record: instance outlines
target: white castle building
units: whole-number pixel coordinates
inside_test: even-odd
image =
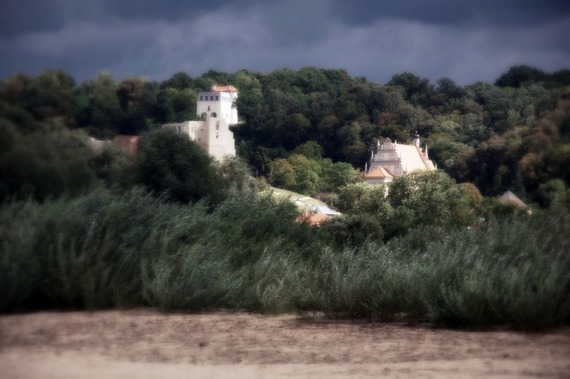
[[[371,156],[370,165],[365,169],[364,181],[370,184],[390,183],[395,177],[415,171],[435,170],[437,168],[428,156],[427,145],[424,150],[420,148],[420,138],[417,132],[414,136],[412,145],[406,145],[393,142],[388,138],[381,141],[383,142],[378,141],[376,153],[372,152]]]
[[[227,86],[214,85],[209,92],[199,92],[197,99],[197,113],[200,117],[202,121],[186,121],[178,123],[171,123],[163,125],[163,128],[168,128],[187,135],[192,140],[196,142],[210,155],[219,160],[226,156],[236,156],[234,135],[229,128],[232,125],[238,124],[238,113],[235,104],[238,94],[237,89],[231,85]]]

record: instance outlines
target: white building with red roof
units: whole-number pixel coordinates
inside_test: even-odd
[[[364,177],[364,181],[370,184],[390,183],[395,177],[416,171],[436,170],[436,165],[429,159],[427,148],[421,149],[419,135],[415,133],[412,145],[399,144],[391,141],[388,137],[378,142],[376,152],[372,151],[370,163],[365,171]]]
[[[234,135],[230,130],[230,126],[238,124],[238,115],[237,108],[235,104],[238,94],[237,90],[234,86],[228,85],[229,86],[213,85],[210,91],[199,92],[197,98],[197,114],[202,119],[199,121],[186,121],[178,123],[170,123],[162,126],[171,129],[189,136],[190,139],[196,142],[213,157],[219,160],[226,156],[236,156]]]

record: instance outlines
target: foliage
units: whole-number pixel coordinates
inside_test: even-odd
[[[22,73],[0,83],[0,312],[50,308],[91,308],[153,306],[163,309],[190,311],[220,307],[268,312],[296,311],[305,317],[319,311],[330,317],[371,317],[389,320],[405,316],[411,323],[425,317],[435,324],[462,326],[509,325],[527,330],[570,322],[569,285],[570,111],[568,69],[551,74],[526,66],[514,66],[493,85],[481,82],[463,87],[444,77],[435,85],[411,73],[396,74],[386,86],[348,75],[347,71],[310,68],[259,73],[243,70],[233,74],[210,71],[195,79],[182,72],[161,83],[139,78],[116,80],[106,72],[78,86],[71,77],[60,71],[47,71],[33,78]],[[237,102],[242,122],[233,128],[241,158],[215,162],[196,144],[168,130],[156,130],[161,123],[194,118],[196,93],[216,83],[236,85],[240,91]],[[397,177],[389,187],[364,185],[360,171],[380,136],[407,142],[417,130],[442,170]],[[271,184],[310,194],[325,194],[344,215],[316,229],[295,221],[299,212],[293,204],[260,195],[253,174],[267,176]],[[140,134],[137,157],[131,157],[110,145],[97,150],[83,132],[106,140],[119,133]],[[500,204],[494,196],[508,189],[547,210],[528,212]]]
[[[319,229],[319,232],[323,238],[330,240],[339,247],[352,247],[357,248],[369,242],[382,243],[383,237],[383,233],[382,228],[378,220],[369,214],[359,214],[355,215],[345,215],[334,217],[322,224]]]
[[[8,121],[0,119],[0,134],[5,146],[0,151],[0,202],[10,199],[22,199],[30,197],[41,200],[51,197],[57,197],[65,194],[76,195],[83,193],[93,188],[96,184],[96,176],[90,166],[90,160],[94,154],[87,145],[86,135],[77,131],[71,131],[56,122],[45,125],[43,130],[34,131],[26,134],[21,132]]]
[[[171,130],[165,129],[160,129],[141,136],[138,143],[138,151],[134,166],[134,173],[135,183],[143,185],[156,194],[183,203],[196,202],[202,199],[206,199],[213,204],[220,202],[226,195],[223,179],[216,170],[212,159],[198,144],[183,136]]]
[[[272,162],[269,179],[272,185],[278,187],[309,195],[314,195],[319,192],[328,191],[335,191],[339,188],[347,184],[359,182],[362,176],[349,164],[345,162],[340,162],[334,163],[328,159],[321,159],[317,157],[313,159],[301,154],[294,154],[290,155],[287,159],[277,159]],[[310,145],[312,149],[315,145],[305,144],[303,150],[307,150]],[[309,154],[315,156],[309,151],[305,151]]]
[[[403,315],[410,323],[426,317],[435,325],[474,327],[487,327],[493,325],[509,325],[516,328],[534,329],[568,323],[570,314],[569,279],[566,271],[570,268],[567,213],[551,213],[530,217],[526,215],[491,221],[477,229],[445,230],[439,227],[424,227],[382,246],[372,245],[336,252],[326,249],[322,250],[310,266],[305,262],[291,261],[284,276],[285,285],[272,293],[271,298],[292,306],[302,315],[321,310],[327,316],[337,318],[372,317],[391,320]]]
[[[62,198],[41,204],[33,201],[13,202],[0,208],[0,290],[3,295],[0,304],[0,311],[51,307],[66,308],[97,308],[151,305],[169,309],[191,310],[217,306],[236,307],[256,307],[254,275],[256,263],[268,248],[302,251],[310,248],[311,230],[305,225],[294,223],[297,212],[293,204],[276,202],[269,198],[251,198],[227,200],[210,214],[202,203],[187,205],[165,202],[147,194],[139,188],[119,195],[107,190],[99,190],[75,199]]]
[[[421,225],[444,225],[450,227],[462,225],[468,225],[471,221],[469,213],[469,199],[467,193],[447,175],[440,171],[426,171],[398,177],[389,185],[388,200],[394,210],[385,228],[387,235],[391,236],[405,233],[408,229],[417,227]]]
[[[46,71],[35,77],[19,74],[0,83],[0,116],[25,133],[45,129],[46,123],[60,122],[70,128],[80,127],[96,138],[110,139],[116,134],[141,134],[164,123],[196,119],[196,94],[216,83],[236,85],[240,92],[237,103],[242,123],[232,128],[236,138],[238,153],[253,169],[257,176],[271,177],[272,162],[297,154],[317,162],[327,159],[334,163],[349,163],[357,170],[363,169],[378,138],[387,137],[407,144],[417,131],[429,146],[432,159],[457,181],[474,183],[486,197],[511,189],[528,201],[546,206],[538,189],[549,181],[559,179],[570,185],[564,151],[569,141],[568,69],[547,73],[531,66],[517,65],[498,77],[494,85],[480,82],[461,87],[448,78],[441,78],[435,84],[410,72],[395,74],[385,86],[348,75],[346,71],[307,67],[299,70],[285,69],[264,73],[242,70],[235,73],[225,73],[211,70],[194,79],[182,71],[161,83],[133,77],[117,81],[107,72],[79,85],[62,71]],[[289,188],[312,193],[336,190],[341,184],[330,184],[327,170],[323,167],[319,170],[302,170],[304,180],[277,179]]]
[[[193,311],[220,307],[271,312],[295,311],[304,316],[322,312],[329,317],[369,317],[390,320],[404,317],[411,322],[427,318],[434,324],[473,327],[501,325],[530,329],[566,324],[570,321],[569,236],[569,214],[561,209],[530,216],[525,214],[488,221],[473,228],[444,228],[440,226],[423,226],[384,245],[373,243],[371,229],[363,233],[362,225],[374,226],[376,220],[368,216],[348,216],[332,223],[317,232],[305,225],[293,222],[297,212],[292,203],[275,201],[268,197],[226,200],[211,214],[203,204],[166,203],[138,189],[119,195],[107,190],[99,190],[75,199],[61,199],[39,203],[29,200],[6,204],[0,211],[0,310],[4,312],[40,308],[98,308],[134,306],[152,306],[170,310]],[[329,232],[333,240],[330,245],[323,236]]]

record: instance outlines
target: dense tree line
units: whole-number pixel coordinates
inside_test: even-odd
[[[79,85],[62,71],[47,71],[34,78],[21,74],[0,83],[0,312],[53,308],[65,309],[151,306],[166,310],[190,311],[225,308],[267,312],[296,312],[305,316],[321,312],[331,318],[428,319],[435,324],[458,326],[508,325],[531,329],[569,323],[568,197],[570,146],[568,71],[547,74],[531,67],[516,66],[500,77],[495,85],[480,83],[461,87],[445,77],[435,85],[410,73],[397,74],[386,86],[352,77],[342,70],[280,70],[266,74],[243,71],[232,74],[211,71],[195,79],[181,72],[160,83],[133,77],[117,82],[107,73]],[[234,128],[241,158],[216,162],[185,136],[158,127],[164,122],[194,119],[196,94],[216,83],[231,83],[240,89],[238,105],[243,122]],[[416,130],[425,138],[441,170],[397,177],[389,187],[365,185],[359,172],[380,135],[407,142]],[[315,229],[299,221],[300,210],[290,201],[280,201],[263,192],[264,178],[270,183],[308,194],[319,194],[343,213]],[[498,204],[491,196],[508,188],[548,209],[530,215]],[[137,155],[131,155],[115,146],[89,138],[108,139],[117,134],[139,134]]]
[[[267,73],[244,71],[233,73],[210,71],[194,79],[181,71],[162,83],[135,77],[116,81],[108,72],[78,85],[72,77],[60,71],[46,71],[35,77],[19,74],[0,82],[0,117],[3,125],[10,125],[24,135],[48,130],[54,123],[72,129],[80,129],[97,138],[109,138],[117,134],[138,134],[158,128],[162,123],[195,119],[196,94],[216,83],[235,85],[240,91],[237,103],[242,123],[234,128],[239,155],[252,166],[257,176],[263,176],[277,184],[309,194],[331,190],[331,175],[347,169],[334,164],[345,162],[362,171],[378,137],[388,137],[401,142],[410,142],[412,133],[418,131],[429,148],[432,159],[458,182],[473,182],[484,195],[492,196],[510,189],[526,200],[544,207],[567,198],[570,181],[570,101],[569,97],[570,70],[547,73],[532,67],[522,65],[512,67],[492,84],[479,82],[464,87],[446,77],[433,83],[412,73],[397,74],[385,85],[368,81],[362,77],[353,77],[341,69],[304,68],[299,70],[283,69]],[[335,179],[347,185],[354,173],[346,172],[345,177]]]

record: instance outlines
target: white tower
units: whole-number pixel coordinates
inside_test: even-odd
[[[226,156],[236,156],[235,141],[229,126],[238,124],[238,114],[235,102],[237,98],[238,92],[236,88],[232,86],[220,86],[216,85],[211,88],[211,91],[199,92],[197,102],[197,114],[201,117],[201,121],[187,121],[179,123],[169,123],[162,126],[186,134],[191,139],[198,143],[203,149],[216,159],[222,159]]]
[[[211,91],[198,93],[197,108],[197,114],[204,120],[210,117],[224,120],[228,125],[234,125],[238,123],[238,118],[237,107],[234,105],[237,98],[238,92],[236,88],[230,85],[226,86],[215,85],[211,87]]]

